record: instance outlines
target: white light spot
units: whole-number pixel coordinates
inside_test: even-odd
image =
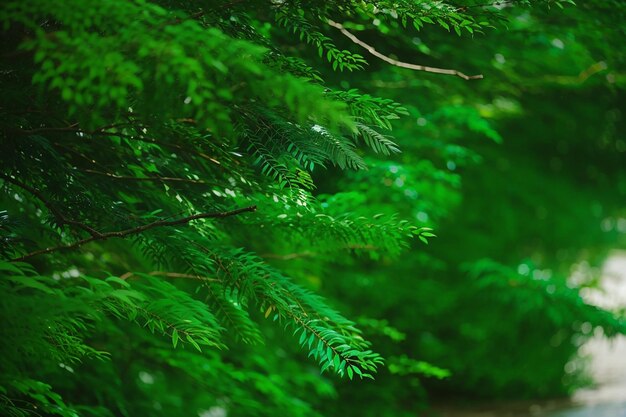
[[[192,100],[190,96],[188,96],[184,99],[184,103],[187,104],[189,104],[191,101]]]
[[[203,410],[198,413],[199,417],[226,417],[228,413],[226,409],[222,407],[218,406],[213,406],[207,410]]]
[[[564,49],[564,45],[563,41],[557,38],[556,38],[552,40],[551,43],[553,46],[559,49]]]
[[[609,218],[604,218],[601,223],[601,227],[602,231],[607,232],[608,232],[614,229],[613,219]]]
[[[59,363],[59,367],[62,367],[60,368],[65,369],[71,373],[74,373],[74,371],[72,367],[63,363]]]
[[[149,385],[154,384],[155,379],[154,378],[152,375],[144,371],[141,371],[139,374],[139,379],[145,384]]]
[[[404,194],[406,196],[412,199],[418,198],[417,197],[417,192],[413,190],[409,189],[405,189]]]

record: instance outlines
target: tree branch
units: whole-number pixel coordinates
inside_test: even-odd
[[[433,73],[457,76],[466,80],[477,79],[483,79],[483,74],[469,76],[459,71],[452,69],[445,69],[414,64],[402,62],[391,58],[379,52],[372,46],[362,41],[353,34],[343,27],[344,26],[330,19],[327,20],[329,25],[340,30],[342,34],[349,38],[351,41],[367,50],[371,54],[380,59],[392,65],[413,70],[423,71]]]
[[[41,192],[35,188],[28,185],[14,178],[8,176],[4,174],[0,174],[0,177],[9,182],[30,193],[43,203],[46,208],[52,213],[59,223],[71,225],[88,232],[92,237],[101,236],[101,233],[89,226],[81,222],[66,218],[61,211],[56,208],[51,202],[47,200]]]
[[[159,227],[172,226],[186,224],[192,221],[205,218],[223,218],[232,216],[247,212],[254,212],[257,208],[255,205],[224,212],[201,213],[175,220],[160,220],[140,226],[120,231],[110,232],[103,233],[86,238],[67,245],[61,245],[38,250],[11,260],[13,262],[20,262],[35,256],[55,252],[61,250],[66,250],[73,249],[94,241],[105,240],[112,238],[123,238],[130,235],[138,234],[151,229]]]
[[[204,276],[173,272],[159,271],[152,271],[146,275],[155,276],[164,276],[170,278],[182,278],[195,279],[205,281],[219,281],[219,279],[213,278],[209,278]],[[118,277],[123,280],[126,280],[138,274],[132,272],[128,272]]]
[[[589,78],[597,73],[607,69],[608,67],[605,61],[600,61],[593,64],[584,70],[580,72],[578,76],[561,75],[551,76],[546,76],[542,78],[544,79],[553,82],[564,84],[582,84]]]

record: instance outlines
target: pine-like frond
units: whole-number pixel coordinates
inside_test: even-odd
[[[365,143],[376,152],[385,155],[389,155],[393,153],[399,153],[400,150],[397,144],[388,137],[378,132],[374,129],[358,122],[356,126]]]
[[[300,40],[312,45],[317,48],[318,53],[320,57],[325,57],[327,61],[332,64],[333,70],[339,69],[341,72],[345,69],[350,71],[359,70],[363,68],[367,63],[363,56],[346,50],[341,50],[336,46],[331,38],[321,33],[320,29],[310,21],[316,17],[307,18],[305,7],[301,10],[293,10],[289,8],[276,7],[275,14],[277,22],[286,28],[291,32],[298,35]]]

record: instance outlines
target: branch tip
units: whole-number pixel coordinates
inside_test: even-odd
[[[392,65],[413,70],[422,71],[447,75],[454,75],[466,80],[480,79],[484,78],[482,74],[474,75],[467,75],[459,71],[452,69],[445,69],[408,63],[396,60],[385,55],[379,52],[372,46],[364,42],[349,31],[341,24],[327,18],[327,23],[331,26],[339,30],[342,34],[350,39],[354,43],[366,49],[369,53],[382,60]]]

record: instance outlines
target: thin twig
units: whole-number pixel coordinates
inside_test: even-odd
[[[593,64],[584,70],[580,72],[578,76],[561,75],[551,76],[546,76],[542,78],[547,81],[554,82],[564,84],[580,84],[584,83],[587,79],[596,74],[608,68],[606,62],[600,61]]]
[[[94,241],[110,239],[111,238],[123,238],[130,235],[138,234],[157,227],[172,226],[186,224],[192,221],[205,218],[223,218],[228,217],[246,212],[251,212],[257,210],[255,205],[224,212],[201,213],[175,220],[160,220],[144,225],[120,231],[108,232],[86,238],[67,245],[61,245],[38,250],[11,260],[13,262],[19,262],[35,256],[63,250],[73,249]]]
[[[204,281],[219,281],[219,279],[214,278],[210,278],[199,275],[195,275],[182,273],[161,271],[153,271],[147,274],[153,276],[164,276],[170,278],[181,278],[196,279]],[[137,275],[137,273],[128,272],[118,277],[123,280],[126,280],[132,277]]]
[[[45,197],[40,191],[14,178],[8,176],[4,174],[0,174],[0,177],[9,182],[30,193],[43,203],[46,208],[52,213],[59,223],[71,225],[79,228],[89,233],[93,237],[98,237],[103,235],[101,233],[89,226],[81,222],[66,218],[60,210],[59,210],[49,201]]]
[[[372,46],[362,41],[353,34],[343,27],[344,26],[330,19],[327,20],[329,25],[340,30],[342,34],[349,38],[351,41],[367,50],[371,54],[380,59],[395,66],[415,70],[441,74],[457,76],[466,80],[479,79],[483,78],[482,74],[469,76],[459,71],[452,69],[445,69],[402,62],[389,57],[379,52]]]

